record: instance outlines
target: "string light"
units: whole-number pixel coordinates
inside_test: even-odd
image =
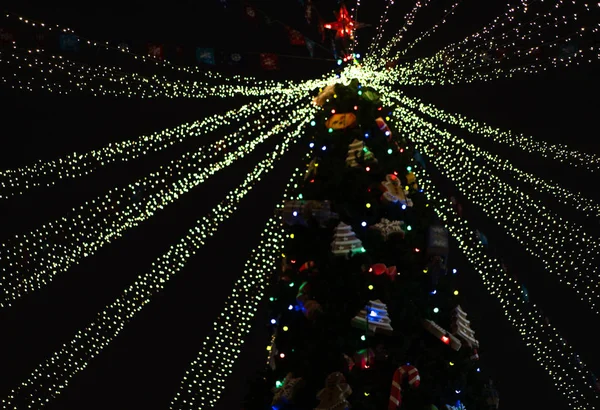
[[[289,148],[292,143],[297,142],[299,134],[307,122],[306,115],[314,111],[313,107],[308,107],[303,120],[297,120],[298,127],[295,131],[286,134],[282,142],[260,162],[255,167],[238,187],[227,195],[225,199],[206,216],[199,220],[189,233],[153,263],[151,271],[138,277],[136,281],[122,293],[120,297],[106,307],[88,327],[79,331],[70,342],[66,343],[48,359],[36,367],[28,378],[17,386],[1,401],[4,408],[22,405],[35,408],[42,408],[64,390],[74,376],[87,367],[88,363],[102,351],[120,332],[131,319],[150,301],[151,297],[163,289],[171,278],[184,267],[187,260],[204,244],[205,240],[213,236],[220,225],[234,213],[240,202],[260,179],[263,174],[272,170],[278,160]]]
[[[109,96],[149,98],[163,97],[172,98],[202,98],[215,97],[228,98],[241,95],[246,96],[261,96],[291,91],[306,91],[305,84],[290,85],[288,89],[281,84],[269,86],[255,85],[250,82],[243,84],[227,84],[194,80],[187,81],[170,79],[163,75],[154,74],[145,76],[99,65],[91,66],[71,61],[61,56],[46,55],[36,50],[15,49],[13,53],[0,51],[0,62],[17,71],[1,77],[4,83],[25,91],[34,91],[39,89],[60,94],[67,94],[75,92],[89,92],[96,96]],[[58,76],[62,81],[52,81]],[[26,69],[29,76],[23,75]],[[67,76],[67,81],[62,77]]]
[[[464,219],[458,216],[449,200],[443,198],[435,189],[427,172],[422,169],[415,172],[429,202],[448,230],[459,248],[473,267],[475,272],[479,274],[487,291],[498,300],[506,317],[517,330],[523,340],[531,350],[538,364],[549,374],[559,392],[564,395],[573,409],[584,410],[594,408],[592,402],[594,394],[588,381],[589,371],[585,364],[551,324],[544,322],[542,314],[534,303],[525,301],[521,296],[521,286],[502,269],[500,262],[490,257],[486,249]]]
[[[387,44],[386,44],[381,53],[381,57],[384,58],[389,55],[391,51],[403,38],[405,32],[409,30],[407,29],[414,24],[414,20],[418,11],[422,8],[429,5],[430,0],[417,0],[415,4],[411,10],[405,15],[403,25]]]
[[[374,39],[370,44],[368,51],[368,56],[365,60],[365,65],[369,67],[369,61],[372,55],[376,53],[378,45],[382,38],[384,33],[386,24],[389,20],[387,17],[388,12],[390,7],[394,4],[394,0],[388,0],[386,4],[385,8],[380,20],[377,30],[377,34]]]
[[[421,124],[453,144],[463,147],[470,152],[472,156],[487,162],[490,168],[503,171],[516,181],[529,184],[538,191],[553,196],[556,202],[568,205],[590,216],[596,217],[600,217],[600,205],[596,203],[593,199],[586,197],[578,192],[574,192],[565,188],[554,182],[548,182],[530,173],[521,170],[514,166],[508,161],[466,142],[462,139],[456,137],[449,132],[441,129],[435,128],[432,123],[421,120],[418,116],[403,108],[397,109],[404,117]]]
[[[101,199],[92,201],[89,208],[83,206],[73,210],[75,214],[48,224],[28,234],[18,236],[8,244],[2,244],[3,259],[8,263],[8,268],[2,268],[4,295],[0,307],[10,306],[11,302],[48,284],[55,277],[83,259],[97,252],[101,247],[122,236],[125,232],[151,217],[158,211],[169,205],[216,173],[254,150],[257,146],[299,120],[314,108],[303,107],[291,112],[288,120],[281,121],[268,131],[260,131],[265,125],[258,126],[259,136],[253,140],[248,141],[245,134],[234,133],[225,139],[226,147],[241,144],[236,151],[226,154],[223,160],[207,166],[203,163],[219,155],[219,150],[211,153],[197,152],[184,154],[181,159],[173,161],[169,167],[161,167],[160,171],[129,185],[125,188],[112,190]],[[147,198],[127,204],[128,199],[135,190],[141,188],[148,190]],[[35,256],[33,263],[23,262],[23,256],[30,254]],[[60,232],[65,235],[65,241],[53,240]],[[115,201],[118,206],[123,202],[123,209],[114,209]],[[177,175],[176,180],[172,182],[172,175]],[[247,123],[248,128],[255,124]],[[273,121],[278,121],[273,115]]]
[[[599,245],[597,240],[586,233],[583,227],[568,221],[553,213],[539,201],[518,190],[512,185],[504,182],[484,165],[475,162],[476,158],[459,147],[440,138],[438,132],[434,133],[435,127],[425,125],[424,121],[412,122],[404,119],[399,115],[401,121],[405,126],[404,130],[420,151],[428,156],[432,164],[445,176],[453,181],[467,199],[481,208],[485,215],[495,220],[506,233],[517,240],[527,252],[536,257],[542,262],[547,272],[556,275],[558,280],[573,288],[582,300],[588,304],[595,313],[600,313],[597,305],[599,283],[594,279],[597,277],[594,259],[598,252]]]
[[[558,161],[567,165],[585,169],[591,172],[600,171],[600,156],[594,154],[574,150],[563,144],[559,145],[537,140],[529,136],[499,129],[483,123],[472,120],[460,114],[447,112],[416,98],[410,98],[399,91],[390,91],[401,103],[430,117],[448,124],[457,126],[490,142],[509,146],[514,149],[519,149],[527,153]]]
[[[198,76],[198,75],[220,80],[222,82],[241,82],[251,83],[268,87],[278,87],[281,83],[294,84],[295,82],[291,80],[283,81],[263,80],[248,76],[234,75],[224,75],[217,72],[204,70],[200,67],[186,66],[178,66],[166,59],[160,60],[148,55],[143,55],[130,52],[127,48],[119,46],[115,47],[110,45],[109,41],[99,41],[86,38],[76,34],[74,30],[55,24],[48,24],[23,17],[15,13],[9,12],[5,12],[5,17],[37,28],[52,32],[60,32],[77,35],[79,41],[89,46],[103,49],[116,51],[122,54],[130,56],[137,60],[152,64],[158,67],[165,68],[175,71]]]
[[[461,4],[462,0],[457,0],[449,9],[445,11],[442,19],[428,30],[423,33],[406,47],[397,54],[392,60],[404,55],[420,42],[428,37],[436,31],[439,27],[447,22],[448,17],[454,15],[456,8]]]
[[[52,186],[62,179],[76,178],[90,174],[100,168],[113,163],[130,161],[152,152],[159,152],[194,137],[214,133],[224,126],[229,126],[241,123],[258,114],[263,118],[262,112],[279,107],[285,107],[298,98],[293,95],[284,95],[247,104],[239,108],[231,110],[221,115],[216,115],[194,122],[180,125],[170,129],[166,129],[147,136],[141,136],[134,140],[128,140],[109,144],[102,148],[83,153],[73,153],[60,159],[49,161],[42,161],[16,169],[0,171],[0,199],[7,199],[24,193],[28,189],[41,186]],[[240,130],[247,128],[247,123]]]

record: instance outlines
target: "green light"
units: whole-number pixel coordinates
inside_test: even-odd
[[[275,384],[276,388],[278,388],[282,387],[283,383],[282,382],[278,380]]]
[[[393,152],[393,151],[390,147],[387,151],[388,154],[392,154]]]
[[[408,172],[411,172],[412,171],[412,167],[410,166],[409,166],[406,168]]]
[[[409,231],[413,230],[412,229],[412,228],[409,224],[407,227],[408,232]]]
[[[269,299],[272,303],[275,299],[274,297],[270,297]]]
[[[362,95],[362,90],[359,90],[358,93],[359,96]]]
[[[294,282],[291,282],[289,285],[289,287],[293,287],[294,286]]]
[[[328,131],[330,133],[334,132],[333,131],[333,128],[329,128]]]
[[[315,124],[317,123],[313,120],[314,121],[311,121],[310,125],[313,126],[317,125]]]
[[[366,336],[364,335],[362,335],[361,338],[362,341],[365,341],[366,340]]]

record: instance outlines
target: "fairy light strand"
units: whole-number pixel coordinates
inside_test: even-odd
[[[308,115],[315,110],[311,107],[307,107],[303,120],[296,120],[297,128],[294,132],[286,134],[282,143],[273,151],[267,154],[266,158],[257,164],[238,188],[228,194],[225,199],[206,216],[199,220],[186,236],[153,263],[152,268],[148,273],[139,276],[137,280],[123,292],[121,296],[105,308],[88,327],[79,331],[70,342],[66,343],[48,359],[36,367],[28,378],[15,387],[7,397],[1,400],[4,408],[22,405],[35,408],[42,408],[65,389],[73,377],[86,368],[89,362],[94,358],[115,338],[131,319],[151,301],[151,297],[160,292],[177,272],[184,268],[186,262],[218,229],[219,225],[235,212],[240,202],[260,179],[261,175],[272,170],[278,160],[298,138],[307,121]]]

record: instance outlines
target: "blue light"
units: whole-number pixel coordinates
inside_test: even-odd
[[[366,227],[367,225],[367,224],[364,220],[361,224],[362,227]]]
[[[458,273],[457,272],[457,269],[453,269],[452,272],[454,274]]]
[[[365,138],[369,138],[369,133],[365,133]]]
[[[356,58],[360,58],[360,54],[357,53],[356,56]]]
[[[434,290],[430,292],[433,296],[434,295],[437,293],[437,290]]]
[[[298,215],[297,211],[294,211],[293,214],[294,218],[295,217]]]
[[[479,372],[481,371],[480,368],[477,368],[476,371]]]
[[[342,65],[342,60],[340,59],[338,59],[337,62],[338,65]]]
[[[322,149],[322,151],[325,151],[326,150],[326,146],[323,146]]]
[[[288,308],[288,310],[293,310],[293,305],[289,305]]]
[[[311,121],[310,125],[313,126],[317,125],[315,124],[317,123],[313,120],[314,121]]]
[[[460,394],[462,392],[459,390],[455,390],[456,395],[457,394]]]
[[[271,319],[271,324],[276,324],[276,319]]]
[[[407,204],[402,204],[401,207],[404,211],[405,210],[407,206],[405,205]]]
[[[310,148],[313,148],[314,147],[314,143],[312,141],[309,145]]]

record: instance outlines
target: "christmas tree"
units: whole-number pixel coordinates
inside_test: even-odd
[[[419,165],[414,163],[412,145],[394,130],[390,109],[383,107],[377,91],[354,80],[347,85],[339,84],[315,91],[315,104],[321,107],[307,136],[307,145],[319,148],[308,167],[314,171],[297,189],[298,198],[316,201],[329,201],[339,220],[319,221],[308,213],[302,214],[310,220],[305,224],[286,224],[288,234],[281,271],[272,285],[269,310],[274,337],[268,347],[271,365],[255,379],[245,404],[246,409],[276,408],[281,409],[350,408],[360,410],[402,407],[406,409],[488,408],[487,388],[479,373],[476,346],[461,342],[458,337],[473,336],[473,331],[450,334],[445,328],[456,331],[456,319],[464,326],[469,324],[459,306],[460,299],[454,285],[455,275],[446,269],[448,255],[447,236],[428,205],[413,172]]]

